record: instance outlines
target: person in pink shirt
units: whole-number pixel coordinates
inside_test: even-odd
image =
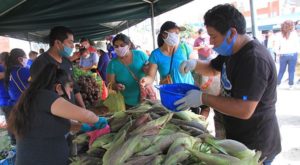
[[[212,49],[212,48],[209,43],[209,37],[206,37],[204,34],[204,29],[200,28],[198,31],[199,36],[194,42],[194,50],[197,50],[198,52],[198,56],[200,60],[209,60],[211,59]]]

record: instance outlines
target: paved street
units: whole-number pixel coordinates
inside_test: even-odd
[[[278,100],[276,105],[277,109],[277,115],[280,127],[281,134],[282,140],[282,151],[274,161],[274,165],[300,165],[300,139],[299,141],[300,135],[300,87],[292,90],[288,90],[287,87],[282,87],[278,89]]]

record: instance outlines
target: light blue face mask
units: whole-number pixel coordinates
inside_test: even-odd
[[[69,57],[72,53],[73,49],[64,45],[64,49],[59,51],[59,54],[64,57]]]
[[[233,46],[236,41],[237,37],[237,35],[234,36],[232,40],[228,45],[227,40],[228,39],[231,33],[230,29],[227,33],[225,38],[221,45],[217,47],[216,47],[212,49],[221,55],[224,56],[229,56],[233,54]]]

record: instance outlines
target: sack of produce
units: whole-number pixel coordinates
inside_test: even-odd
[[[125,105],[125,103],[123,95],[122,96],[121,92],[113,90],[112,87],[111,83],[109,83],[108,86],[108,96],[104,102],[103,103],[109,110],[109,112],[113,112],[124,111],[126,110]]]

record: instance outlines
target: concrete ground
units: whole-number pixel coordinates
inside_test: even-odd
[[[300,106],[300,86],[297,86],[296,89],[290,90],[283,86],[277,90],[278,92],[278,100],[276,105],[277,111],[276,113],[278,118],[281,133],[282,143],[282,151],[275,159],[273,165],[299,165],[300,163]]]

